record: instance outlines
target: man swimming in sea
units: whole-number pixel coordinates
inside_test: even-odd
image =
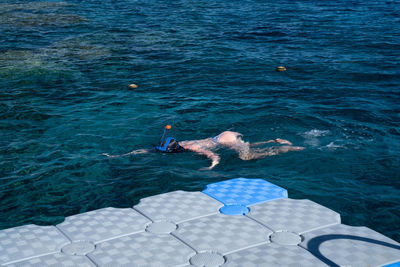
[[[240,133],[231,131],[225,131],[214,137],[197,140],[177,141],[173,138],[165,138],[166,133],[165,131],[159,146],[155,147],[157,151],[171,153],[187,151],[191,151],[207,157],[212,161],[210,166],[202,169],[212,170],[220,161],[220,156],[213,151],[219,147],[227,148],[237,152],[240,159],[245,160],[250,160],[264,158],[270,156],[272,156],[291,151],[299,151],[304,149],[304,147],[295,146],[294,147],[290,141],[278,138],[271,140],[254,143],[244,142]],[[108,157],[119,157],[129,155],[142,154],[151,152],[151,149],[138,149],[122,155],[111,155],[104,153],[102,154]],[[277,143],[283,146],[278,146],[263,148],[252,148],[269,143]],[[166,131],[172,128],[167,124]]]

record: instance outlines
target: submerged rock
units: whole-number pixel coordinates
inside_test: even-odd
[[[12,49],[4,51],[0,51],[0,77],[9,78],[23,77],[28,75],[37,77],[50,75],[52,79],[56,76],[68,77],[72,75],[73,77],[82,75],[73,65],[80,64],[92,64],[93,62],[110,56],[112,52],[106,46],[95,43],[104,38],[100,35],[91,35],[93,34],[72,38],[66,38],[47,47],[32,50],[22,49]]]
[[[56,80],[62,77],[71,77],[80,73],[72,73],[67,66],[51,58],[44,56],[40,51],[24,50],[8,50],[0,54],[0,77],[8,79],[17,79],[18,81],[25,82],[33,81]]]
[[[96,38],[92,35],[85,36],[73,38],[68,38],[53,44],[49,47],[43,49],[41,53],[50,57],[59,59],[60,60],[65,59],[80,60],[89,61],[94,60],[111,55],[111,51],[103,45],[98,44],[94,43]]]
[[[87,20],[80,16],[72,14],[39,14],[20,12],[14,12],[16,13],[4,14],[0,15],[0,23],[7,25],[25,27],[50,26],[54,26],[76,24],[81,23]]]
[[[65,8],[72,5],[65,2],[26,2],[28,3],[8,4],[0,4],[0,24],[12,26],[24,27],[51,26],[67,25],[81,23],[88,20],[86,18],[73,14],[65,13]]]
[[[7,50],[7,51],[0,53],[0,66],[3,65],[2,62],[14,60],[22,60],[30,58],[34,53],[30,50]]]
[[[25,3],[6,3],[0,4],[0,13],[7,12],[21,11],[40,12],[46,11],[53,12],[61,8],[62,8],[70,6],[74,6],[72,4],[65,2],[27,2]]]

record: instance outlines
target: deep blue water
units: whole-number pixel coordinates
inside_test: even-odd
[[[175,190],[202,190],[207,184],[235,177],[262,178],[286,188],[291,198],[308,198],[341,213],[343,223],[368,226],[400,242],[400,3],[396,1],[305,1],[195,0],[170,1],[144,0],[43,2],[2,0],[0,7],[0,229],[31,223],[43,225],[61,223],[65,216],[110,206],[129,207],[137,203],[140,198]],[[254,142],[279,137],[291,140],[296,145],[305,146],[306,150],[253,161],[240,161],[233,152],[221,149],[222,162],[213,171],[198,171],[210,163],[206,158],[189,153],[166,155],[154,153],[107,160],[100,153],[120,154],[139,148],[148,148],[157,142],[166,124],[173,124],[172,135],[181,140],[207,138],[225,130],[240,131],[247,141]],[[287,72],[275,72],[278,65],[286,66]],[[132,90],[126,87],[131,83],[139,84],[139,88]]]

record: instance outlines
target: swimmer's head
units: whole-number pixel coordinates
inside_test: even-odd
[[[183,149],[179,144],[179,143],[176,139],[172,138],[171,138],[166,148],[166,149],[169,153],[173,153],[182,152],[183,150]]]
[[[155,146],[156,151],[166,153],[174,153],[183,152],[185,149],[179,145],[179,143],[176,139],[171,137],[167,137],[167,135],[168,131],[172,128],[171,125],[166,125],[164,131],[164,132],[161,138],[159,145]]]
[[[174,138],[170,137],[166,138],[165,139],[160,145],[155,147],[156,151],[162,152],[165,153],[175,153],[184,152],[185,150],[184,148],[180,146],[178,141]]]

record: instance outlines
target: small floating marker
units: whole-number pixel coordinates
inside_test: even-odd
[[[131,89],[135,89],[139,87],[139,86],[135,84],[131,84],[127,87]]]
[[[276,68],[276,71],[282,72],[287,70],[286,69],[284,66],[279,66]]]

